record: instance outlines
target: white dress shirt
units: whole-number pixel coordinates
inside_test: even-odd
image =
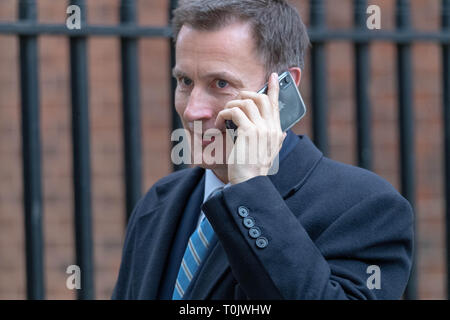
[[[226,184],[226,185],[218,178],[217,177],[212,170],[206,168],[205,173],[205,183],[203,203],[204,203],[212,192],[221,187],[227,188],[226,187],[230,186],[230,183]],[[203,211],[201,211],[197,226],[198,227],[204,216],[204,215]]]

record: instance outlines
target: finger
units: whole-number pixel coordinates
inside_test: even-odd
[[[278,74],[276,73],[272,73],[268,85],[268,90],[267,94],[272,105],[273,106],[272,111],[277,118],[279,119],[279,107],[278,103],[279,99],[279,90]]]
[[[249,91],[241,91],[238,96],[241,99],[249,99],[253,100],[258,109],[260,114],[263,119],[269,119],[271,118],[273,113],[272,112],[273,106],[272,108],[271,103],[267,95]]]
[[[216,127],[218,127],[226,121],[224,120],[232,120],[236,125],[239,129],[245,130],[253,125],[254,125],[248,118],[241,108],[235,107],[230,109],[225,109],[219,112],[216,119],[215,124]]]
[[[226,104],[225,109],[231,109],[236,107],[239,108],[244,111],[244,112],[250,121],[251,121],[256,125],[261,125],[263,124],[263,120],[259,110],[257,106],[252,99],[246,99],[244,100],[235,100],[231,101]]]

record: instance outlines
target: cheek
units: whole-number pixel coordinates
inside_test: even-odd
[[[186,108],[188,99],[187,99],[186,95],[176,91],[175,94],[174,100],[175,108],[177,112],[180,116],[182,116]]]
[[[236,90],[236,93],[224,94],[218,95],[210,94],[204,96],[208,100],[203,101],[203,105],[208,107],[212,111],[214,120],[220,111],[222,111],[227,103],[232,100],[235,99],[239,91]],[[181,92],[176,89],[174,98],[175,108],[180,117],[183,118],[184,113],[188,105],[189,101],[189,94],[185,92]]]
[[[214,104],[213,102],[214,110],[214,111],[216,115],[221,111],[222,111],[227,103],[235,98],[235,96],[227,95],[221,95],[223,96],[218,96],[214,98]]]

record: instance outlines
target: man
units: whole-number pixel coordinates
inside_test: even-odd
[[[306,30],[296,10],[282,0],[196,0],[184,1],[174,13],[174,26],[176,46],[176,63],[174,74],[178,82],[175,99],[176,108],[188,133],[202,140],[201,148],[193,151],[193,159],[200,153],[201,165],[174,173],[158,181],[138,203],[128,225],[119,276],[113,295],[113,299],[399,299],[404,291],[410,273],[412,249],[412,211],[410,205],[388,182],[366,170],[336,162],[323,156],[307,137],[281,132],[279,116],[277,73],[289,70],[296,84],[300,83],[304,53],[309,43]],[[238,128],[236,141],[228,152],[224,146],[223,159],[228,160],[232,154],[247,153],[244,137],[269,137],[271,143],[259,155],[258,164],[215,161],[212,165],[204,151],[212,141],[205,134],[206,130],[216,128],[221,134],[215,138],[230,139],[225,130],[225,120],[232,120]],[[279,156],[279,171],[273,175],[268,175],[271,166]],[[267,82],[268,95],[255,93]],[[194,124],[199,122],[202,130],[194,130]]]

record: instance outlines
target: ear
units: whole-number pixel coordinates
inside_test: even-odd
[[[299,86],[301,79],[302,72],[300,68],[296,67],[292,67],[288,69],[295,82],[297,87]]]

